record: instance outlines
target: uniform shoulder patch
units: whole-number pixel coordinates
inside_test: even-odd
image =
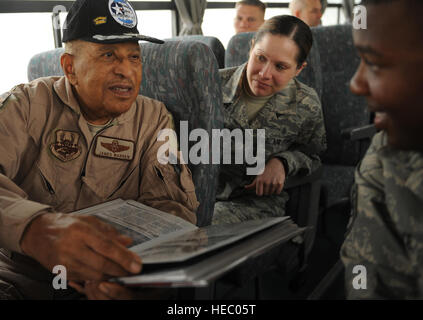
[[[79,157],[82,149],[79,145],[80,134],[77,132],[65,130],[55,130],[54,142],[50,146],[50,150],[55,157],[64,162],[70,161],[75,159]]]
[[[17,98],[14,94],[14,91],[17,86],[14,86],[12,89],[2,94],[0,94],[0,112],[6,106],[7,102],[14,100],[17,100]]]

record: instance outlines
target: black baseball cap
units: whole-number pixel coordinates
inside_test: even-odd
[[[127,0],[76,0],[68,12],[64,26],[62,42],[66,42],[79,39],[90,42],[103,43],[116,43],[141,40],[161,44],[165,41],[139,34],[137,27],[137,16],[134,10]]]

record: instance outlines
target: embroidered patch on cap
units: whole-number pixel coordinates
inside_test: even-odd
[[[79,157],[81,153],[81,147],[78,145],[80,136],[79,133],[71,131],[63,130],[57,130],[55,133],[55,142],[50,145],[50,150],[54,156],[55,156],[60,160],[64,162],[70,161],[75,159]]]
[[[135,27],[137,23],[137,17],[135,12],[131,5],[125,0],[109,0],[109,10],[111,14],[115,21],[122,25],[126,27],[131,28]]]
[[[95,18],[93,21],[95,25],[98,25],[103,24],[107,22],[107,17],[103,16],[98,16],[100,17]]]
[[[118,159],[131,161],[133,159],[134,151],[134,142],[132,141],[113,138],[103,136],[99,136],[96,141],[96,145],[94,153],[98,156],[103,157]]]

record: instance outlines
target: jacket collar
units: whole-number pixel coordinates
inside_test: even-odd
[[[241,80],[244,75],[246,71],[247,62],[240,66],[239,66],[229,79],[225,87],[226,87],[231,89],[227,91],[225,89],[223,92],[223,103],[231,103],[239,96],[242,89],[242,85]]]
[[[62,76],[56,81],[55,81],[53,86],[56,93],[61,100],[66,105],[79,115],[82,115],[81,109],[78,101],[73,91],[73,87],[69,81],[66,76]],[[126,112],[118,116],[115,120],[118,124],[120,123],[124,123],[128,121],[133,118],[135,112],[136,106],[136,100],[132,105],[130,109]]]

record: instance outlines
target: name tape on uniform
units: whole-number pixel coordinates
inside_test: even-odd
[[[127,160],[129,161],[133,159],[134,153],[134,142],[132,141],[103,136],[99,136],[96,141],[95,151],[94,152],[96,156],[118,159],[123,160]]]

